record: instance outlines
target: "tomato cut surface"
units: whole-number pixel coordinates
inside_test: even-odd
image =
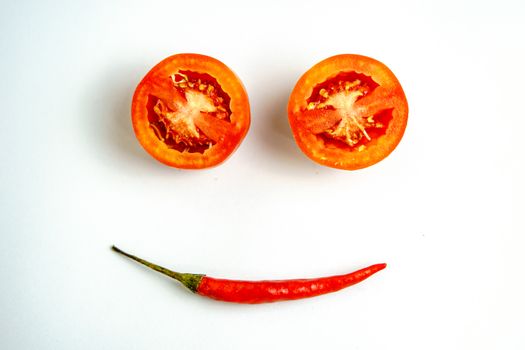
[[[132,108],[132,122],[137,138],[147,152],[162,163],[179,168],[192,169],[200,169],[218,165],[234,152],[245,136],[250,126],[250,111],[247,94],[242,84],[235,74],[223,63],[211,57],[195,54],[178,54],[167,58],[152,68],[138,85],[133,97]]]
[[[320,62],[305,73],[299,80],[291,94],[288,106],[289,121],[296,141],[303,152],[311,159],[323,165],[348,170],[360,169],[376,163],[388,156],[396,147],[402,138],[408,118],[408,104],[402,88],[394,74],[382,63],[374,59],[359,55],[345,54],[331,57]]]

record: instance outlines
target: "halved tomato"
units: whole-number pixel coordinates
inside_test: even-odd
[[[197,54],[178,54],[165,59],[150,70],[137,87],[132,100],[132,120],[136,137],[148,153],[161,162],[174,167],[188,169],[200,169],[218,165],[234,152],[245,136],[250,126],[250,110],[247,94],[241,82],[231,70],[221,62],[211,57]]]
[[[297,144],[308,157],[325,166],[349,170],[364,168],[376,163],[388,156],[395,148],[401,140],[407,123],[408,113],[408,104],[401,85],[393,73],[382,63],[374,59],[360,55],[344,54],[328,58],[315,65],[301,77],[291,94],[288,106],[289,121]]]

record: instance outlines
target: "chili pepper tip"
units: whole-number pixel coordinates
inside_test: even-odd
[[[386,263],[380,263],[373,265],[373,268],[376,272],[384,269],[388,266],[387,265]]]

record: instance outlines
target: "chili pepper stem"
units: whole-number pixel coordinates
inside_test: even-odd
[[[133,260],[149,268],[161,273],[174,279],[182,283],[182,284],[193,292],[197,292],[197,289],[200,283],[203,276],[202,274],[182,273],[174,271],[168,269],[135,256],[126,252],[125,252],[113,245],[111,248],[112,250]]]

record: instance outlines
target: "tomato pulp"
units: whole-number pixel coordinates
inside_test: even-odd
[[[385,158],[396,148],[402,137],[407,124],[408,112],[408,104],[401,85],[393,73],[382,63],[369,57],[350,54],[344,54],[328,58],[315,65],[300,78],[290,96],[288,107],[289,120],[296,143],[309,158],[325,166],[349,170],[364,168],[374,164]]]
[[[170,166],[186,169],[198,169],[210,167],[220,164],[234,152],[245,136],[250,126],[250,110],[247,94],[240,80],[227,66],[212,57],[196,54],[177,54],[163,60],[150,70],[137,87],[132,100],[132,122],[137,139],[149,154],[161,162]]]

